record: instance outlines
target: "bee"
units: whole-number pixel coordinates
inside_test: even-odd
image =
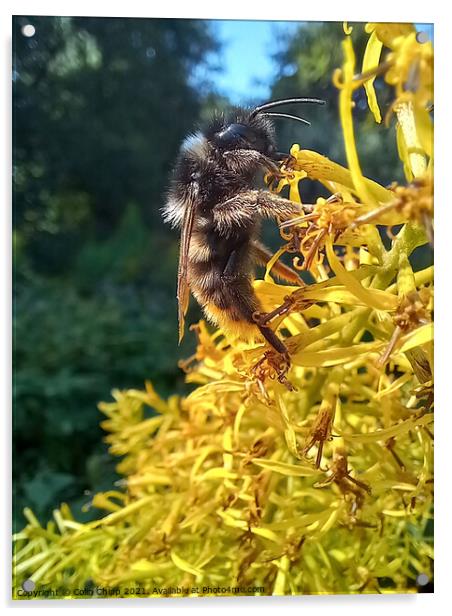
[[[288,351],[285,345],[268,324],[260,324],[256,316],[263,310],[252,286],[256,264],[266,265],[272,254],[259,240],[260,222],[266,218],[288,219],[302,212],[302,205],[276,195],[265,189],[253,188],[253,180],[259,170],[267,171],[274,177],[280,176],[279,163],[290,156],[277,151],[272,117],[289,118],[309,124],[305,119],[288,114],[268,111],[273,108],[296,103],[325,103],[317,98],[292,98],[270,101],[251,110],[237,109],[228,116],[215,116],[204,132],[197,132],[188,136],[182,144],[173,172],[163,215],[165,221],[181,229],[177,290],[179,327],[179,344],[184,334],[184,322],[191,292],[200,305],[208,321],[221,328],[226,335],[247,340],[265,339],[276,352],[288,358]],[[298,286],[302,281],[292,269],[278,261],[272,271],[280,278]]]

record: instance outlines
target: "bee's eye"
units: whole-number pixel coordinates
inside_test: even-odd
[[[219,146],[226,148],[234,148],[245,145],[251,146],[254,148],[258,149],[260,145],[260,140],[253,129],[243,124],[231,124],[215,135]]]

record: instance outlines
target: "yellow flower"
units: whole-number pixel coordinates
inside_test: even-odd
[[[411,32],[408,36],[403,37],[399,36],[393,40],[391,52],[388,54],[387,61],[390,66],[384,77],[387,83],[394,86],[398,97],[407,91],[415,93],[418,104],[424,107],[432,103],[433,97],[433,48],[431,42],[418,42],[415,32]]]
[[[433,101],[433,47],[431,42],[423,42],[419,40],[414,27],[410,24],[367,24],[366,29],[370,34],[364,57],[361,79],[357,83],[363,83],[368,97],[369,107],[378,123],[382,120],[373,84],[376,75],[381,71],[387,83],[394,87],[394,99],[391,109],[397,114],[397,143],[400,157],[404,164],[405,173],[408,180],[426,175],[428,161],[432,157],[433,125],[428,111]],[[384,45],[390,49],[383,65],[379,65],[380,55]]]

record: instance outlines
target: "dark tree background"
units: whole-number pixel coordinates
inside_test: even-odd
[[[206,85],[194,76],[219,47],[203,21],[101,18],[16,17],[13,21],[13,99],[14,287],[14,483],[16,520],[22,523],[22,507],[27,504],[43,517],[63,498],[78,508],[90,498],[83,491],[96,491],[112,484],[114,467],[103,445],[96,404],[115,387],[139,387],[150,377],[163,394],[181,387],[183,380],[177,366],[177,348],[175,293],[177,238],[161,221],[160,212],[168,174],[181,140],[199,119],[206,95]],[[21,26],[32,22],[37,32],[30,39],[22,35]]]
[[[160,211],[170,168],[182,138],[217,107],[224,108],[229,101],[199,76],[213,74],[212,59],[218,58],[219,46],[208,22],[191,20],[31,17],[13,18],[14,373],[14,517],[17,528],[23,525],[22,508],[29,505],[43,522],[60,501],[69,502],[79,520],[91,515],[80,510],[92,492],[110,488],[115,479],[114,464],[103,445],[97,401],[108,398],[112,387],[139,387],[149,378],[163,396],[184,389],[183,376],[177,366],[177,358],[189,355],[194,343],[189,335],[181,348],[177,347],[175,291],[178,238],[161,222]],[[279,124],[281,147],[289,147],[294,141],[345,163],[336,105],[337,93],[331,82],[331,69],[342,62],[340,43],[343,37],[341,23],[302,25],[290,40],[280,42],[272,96],[316,95],[328,99],[328,108],[305,110],[314,125],[309,129]],[[367,130],[373,123],[361,92],[356,99],[363,167],[365,174],[385,183],[397,178],[393,169],[399,167],[392,137],[382,128],[380,138]],[[37,30],[32,38],[24,37],[20,29],[31,22]],[[320,188],[306,182],[306,197],[314,198]],[[359,53],[365,39],[358,27],[354,36]],[[383,110],[389,99],[378,79]],[[190,319],[199,316],[195,306]]]

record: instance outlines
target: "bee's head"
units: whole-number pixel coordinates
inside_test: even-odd
[[[269,157],[273,157],[276,152],[274,128],[271,121],[262,116],[258,116],[251,118],[249,113],[239,111],[233,115],[225,119],[216,121],[209,132],[208,137],[212,144],[221,151],[230,151],[242,149],[257,151]]]
[[[268,102],[248,112],[238,110],[228,118],[216,118],[206,132],[207,139],[215,148],[223,152],[244,149],[257,151],[269,158],[276,159],[280,158],[276,148],[274,127],[270,117],[283,117],[299,121],[309,125],[307,121],[300,117],[282,113],[268,112],[269,109],[289,104],[302,103],[310,103],[325,104],[321,99],[294,98]]]

